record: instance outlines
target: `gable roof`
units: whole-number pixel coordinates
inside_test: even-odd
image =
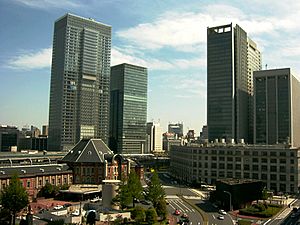
[[[106,160],[107,156],[113,155],[114,154],[101,139],[83,139],[77,143],[63,158],[61,161],[64,162],[71,162],[90,163],[88,162],[97,163],[102,163]]]

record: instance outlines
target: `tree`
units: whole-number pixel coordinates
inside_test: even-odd
[[[154,224],[156,221],[157,223],[157,214],[154,208],[149,208],[151,209],[146,210],[145,215],[146,213],[146,221],[147,221],[149,225]]]
[[[132,217],[136,222],[136,224],[142,224],[140,223],[144,221],[146,217],[144,208],[140,206],[137,206],[137,208],[136,206],[132,212]]]
[[[164,200],[165,194],[165,192],[160,182],[158,175],[156,171],[154,171],[150,181],[150,183],[148,187],[148,192],[146,198],[151,201],[155,209],[156,209],[160,201]]]
[[[165,199],[162,199],[158,201],[155,208],[158,215],[159,216],[163,219],[166,219],[167,215],[167,210],[166,203]]]
[[[1,194],[1,204],[4,208],[8,210],[13,217],[13,225],[15,225],[15,220],[16,214],[26,207],[29,203],[28,195],[25,188],[23,187],[21,182],[17,175],[13,175],[10,181],[10,184],[6,187],[4,189]]]
[[[119,192],[117,196],[113,201],[119,201],[122,209],[127,207],[130,203],[133,203],[133,208],[135,205],[135,201],[136,199],[140,199],[142,198],[142,194],[143,188],[139,179],[139,178],[135,172],[131,172],[129,175],[128,180],[124,179],[122,179],[119,189]]]
[[[59,189],[57,186],[53,185],[48,182],[47,182],[44,187],[43,186],[39,193],[40,196],[47,198],[55,197],[58,193],[58,189]]]
[[[141,184],[140,180],[138,176],[135,172],[131,172],[129,175],[128,181],[127,183],[129,192],[132,198],[133,206],[134,208],[135,206],[135,200],[137,199],[141,199],[143,197],[142,194],[143,188]]]

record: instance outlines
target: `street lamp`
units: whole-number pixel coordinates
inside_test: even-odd
[[[229,201],[230,211],[232,211],[232,206],[231,202],[232,200],[232,196],[230,192],[224,190],[223,192],[229,195]]]

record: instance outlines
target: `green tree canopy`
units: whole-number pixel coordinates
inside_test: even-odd
[[[146,210],[146,220],[149,225],[154,224],[156,221],[157,223],[157,214],[155,209],[153,208],[149,208],[151,209]]]
[[[155,209],[160,201],[164,200],[165,194],[165,192],[160,182],[158,175],[156,171],[154,171],[149,184],[148,187],[147,199],[151,201]]]
[[[141,222],[143,222],[145,220],[146,216],[144,208],[140,206],[136,206],[138,207],[135,207],[131,214],[133,219],[136,221],[136,224],[141,224]]]
[[[57,186],[53,185],[48,182],[47,182],[44,187],[43,186],[39,193],[39,197],[40,196],[47,198],[51,198],[54,197],[58,194],[59,188]]]
[[[142,194],[143,188],[141,184],[140,180],[138,176],[135,172],[131,172],[129,175],[128,181],[127,184],[129,192],[132,198],[133,204],[133,208],[134,206],[135,199],[140,199],[144,196]]]
[[[4,189],[1,194],[1,205],[10,212],[13,216],[13,224],[15,224],[15,218],[17,213],[19,212],[29,204],[28,193],[27,193],[25,188],[23,187],[21,182],[17,175],[13,175],[10,181],[10,184],[6,187]]]
[[[121,206],[121,208],[125,208],[131,203],[133,203],[133,208],[134,206],[135,199],[140,199],[144,196],[142,194],[143,188],[139,179],[139,178],[135,172],[131,172],[127,180],[126,179],[122,179],[119,189],[119,192],[117,196],[113,201],[119,201]]]
[[[164,219],[166,219],[167,215],[167,210],[166,203],[165,199],[162,199],[158,201],[155,208],[158,215],[159,216]]]

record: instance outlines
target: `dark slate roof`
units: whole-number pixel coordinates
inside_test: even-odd
[[[25,177],[29,177],[42,175],[55,174],[68,173],[72,173],[72,172],[66,164],[46,164],[42,165],[34,165],[18,166],[0,167],[0,178],[4,178],[9,177],[17,173],[20,178]]]
[[[113,156],[114,153],[113,153],[101,139],[82,139],[81,141],[77,143],[75,147],[70,150],[67,154],[61,161],[64,162],[73,162],[88,163],[92,162],[93,163],[102,163],[106,160],[108,156]]]

